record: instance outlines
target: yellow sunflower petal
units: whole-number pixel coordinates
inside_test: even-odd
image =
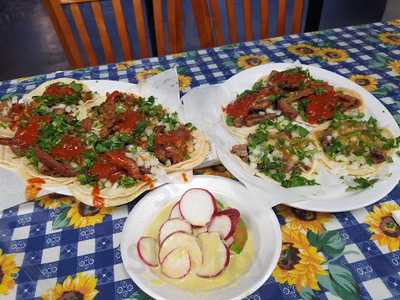
[[[238,67],[242,69],[246,69],[252,67],[267,63],[269,61],[268,60],[267,56],[263,55],[244,55],[239,57],[237,63]]]
[[[300,43],[302,44],[296,44],[288,46],[287,49],[290,52],[298,56],[313,56],[318,54],[319,50],[319,48],[314,47],[308,44]]]
[[[390,69],[391,67],[391,71],[397,75],[400,75],[400,60],[395,60],[390,63],[389,64]]]
[[[144,80],[160,73],[162,71],[159,69],[149,69],[151,70],[146,70],[138,72],[136,75],[136,79],[140,82]]]
[[[373,77],[369,75],[365,75],[355,74],[351,76],[350,79],[351,80],[361,86],[367,90],[371,92],[376,90],[377,88],[377,80]]]
[[[383,43],[388,45],[399,46],[400,44],[400,33],[396,32],[383,32],[378,35],[378,37]]]
[[[342,62],[347,60],[348,59],[348,55],[346,51],[341,49],[333,48],[321,48],[319,51],[319,56],[326,61],[331,62]]]

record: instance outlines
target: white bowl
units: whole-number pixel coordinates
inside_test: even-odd
[[[202,299],[216,299],[220,300],[233,299],[242,299],[257,290],[269,278],[277,263],[280,255],[281,245],[281,233],[279,223],[273,211],[265,205],[261,199],[250,199],[245,187],[238,182],[221,177],[211,176],[194,176],[190,182],[185,184],[170,184],[162,186],[148,193],[132,210],[127,219],[122,233],[121,246],[121,253],[124,266],[132,280],[147,294],[157,299],[183,299],[187,300]],[[177,201],[186,190],[195,187],[204,188],[210,191],[225,204],[239,210],[246,224],[254,244],[254,257],[247,272],[241,277],[230,285],[205,292],[192,293],[167,284],[159,285],[152,283],[152,279],[158,279],[140,260],[136,252],[136,244],[154,218],[166,205]]]

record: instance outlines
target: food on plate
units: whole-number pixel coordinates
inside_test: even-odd
[[[225,123],[232,132],[242,136],[250,133],[254,131],[256,125],[267,120],[275,120],[281,113],[289,119],[304,122],[309,125],[316,126],[332,119],[335,109],[347,114],[363,111],[363,103],[361,97],[354,92],[346,89],[337,88],[324,81],[313,78],[308,71],[300,68],[292,68],[284,71],[273,71],[267,76],[262,78],[255,83],[252,88],[243,92],[237,96],[235,100],[223,108]]]
[[[337,111],[330,125],[325,129],[315,132],[315,136],[323,151],[322,161],[331,171],[340,170],[345,170],[345,174],[356,176],[365,176],[375,174],[384,163],[389,163],[393,161],[392,156],[399,143],[399,138],[395,138],[391,132],[387,129],[378,127],[377,120],[372,117],[366,120],[362,114],[355,116],[348,116]]]
[[[316,185],[317,183],[313,177],[317,159],[318,147],[317,142],[309,130],[281,116],[273,120],[268,120],[258,125],[256,131],[248,136],[246,143],[234,145],[230,152],[240,159],[240,161],[261,177],[273,179],[284,187],[295,187],[309,185]]]
[[[86,204],[97,206],[112,206],[127,202],[144,191],[154,187],[154,181],[168,173],[192,168],[202,162],[208,152],[208,144],[203,135],[189,123],[181,123],[176,112],[169,112],[155,101],[154,97],[143,98],[137,95],[114,91],[102,97],[89,91],[85,85],[77,81],[68,79],[62,79],[42,85],[29,94],[19,103],[0,103],[0,120],[9,131],[0,133],[0,166],[16,170],[27,179],[37,178],[43,180],[45,185],[67,185],[73,195]]]
[[[168,283],[193,292],[203,291],[229,285],[246,272],[253,258],[253,246],[251,238],[248,234],[246,225],[237,209],[226,207],[210,192],[204,189],[193,188],[186,191],[176,203],[172,203],[163,208],[150,225],[145,233],[136,243],[136,250],[139,258],[152,272],[158,276],[163,283]]]

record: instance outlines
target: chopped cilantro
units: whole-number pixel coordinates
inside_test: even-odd
[[[137,181],[133,178],[128,176],[122,176],[118,181],[118,185],[122,187],[127,188],[131,187],[135,185]]]
[[[126,110],[126,109],[124,105],[120,103],[119,102],[116,106],[116,110],[115,108],[116,113],[121,114],[127,111]]]
[[[353,178],[356,185],[352,186],[350,186],[345,190],[348,191],[354,191],[361,190],[365,189],[374,185],[378,180],[377,178],[371,179],[360,177]]]
[[[153,134],[151,134],[147,136],[147,150],[151,152],[153,152],[154,145],[155,141],[155,135]]]
[[[82,91],[83,87],[83,85],[79,83],[77,83],[74,81],[70,83],[70,87],[76,92],[78,93]]]
[[[326,91],[326,90],[322,88],[316,88],[314,91],[315,95],[321,95],[327,92]]]
[[[161,120],[161,122],[165,124],[167,126],[168,130],[172,130],[176,129],[177,124],[179,123],[178,116],[176,112],[172,113],[170,113],[165,115]]]
[[[227,125],[232,127],[234,125],[233,121],[233,117],[229,115],[227,115],[226,118],[226,123]]]

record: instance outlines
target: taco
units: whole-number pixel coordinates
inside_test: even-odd
[[[249,135],[245,144],[239,144],[232,147],[231,151],[241,162],[244,165],[260,177],[271,179],[279,183],[285,188],[309,185],[316,185],[317,183],[314,178],[314,172],[316,165],[316,155],[319,151],[317,143],[313,137],[307,129],[290,121],[282,116],[274,120],[267,120],[257,125],[255,133]]]
[[[360,96],[356,93],[347,89],[339,88],[335,88],[326,82],[315,79],[310,75],[308,71],[300,68],[293,68],[281,72],[273,71],[266,77],[264,77],[257,81],[250,90],[245,91],[236,97],[234,101],[223,108],[223,114],[224,122],[232,133],[242,138],[254,131],[258,123],[276,118],[281,114],[288,118],[313,127],[325,125],[333,118],[333,114],[337,109],[346,114],[355,114],[363,111],[363,102]]]
[[[328,169],[335,173],[339,171],[344,170],[347,175],[356,176],[363,176],[376,174],[379,169],[385,164],[393,161],[392,157],[394,149],[398,147],[399,139],[393,137],[392,133],[387,129],[378,127],[376,119],[370,117],[367,121],[362,114],[355,116],[347,116],[337,111],[330,125],[326,129],[317,131],[314,134],[323,152],[321,159]]]
[[[37,177],[43,179],[47,185],[67,185],[75,197],[89,205],[111,206],[132,200],[136,196],[154,186],[154,181],[169,172],[192,168],[203,161],[208,152],[208,143],[200,133],[190,124],[181,124],[176,113],[169,113],[151,97],[146,99],[135,95],[115,91],[105,97],[100,105],[95,106],[78,103],[79,111],[72,110],[68,103],[63,106],[58,105],[57,110],[48,109],[49,103],[54,98],[32,97],[35,108],[29,110],[29,119],[25,115],[18,120],[14,137],[1,137],[0,164],[7,167],[5,161],[13,154],[12,160],[21,175],[27,178]],[[57,101],[62,104],[70,100],[58,96]],[[85,118],[81,120],[81,110],[85,110]]]

